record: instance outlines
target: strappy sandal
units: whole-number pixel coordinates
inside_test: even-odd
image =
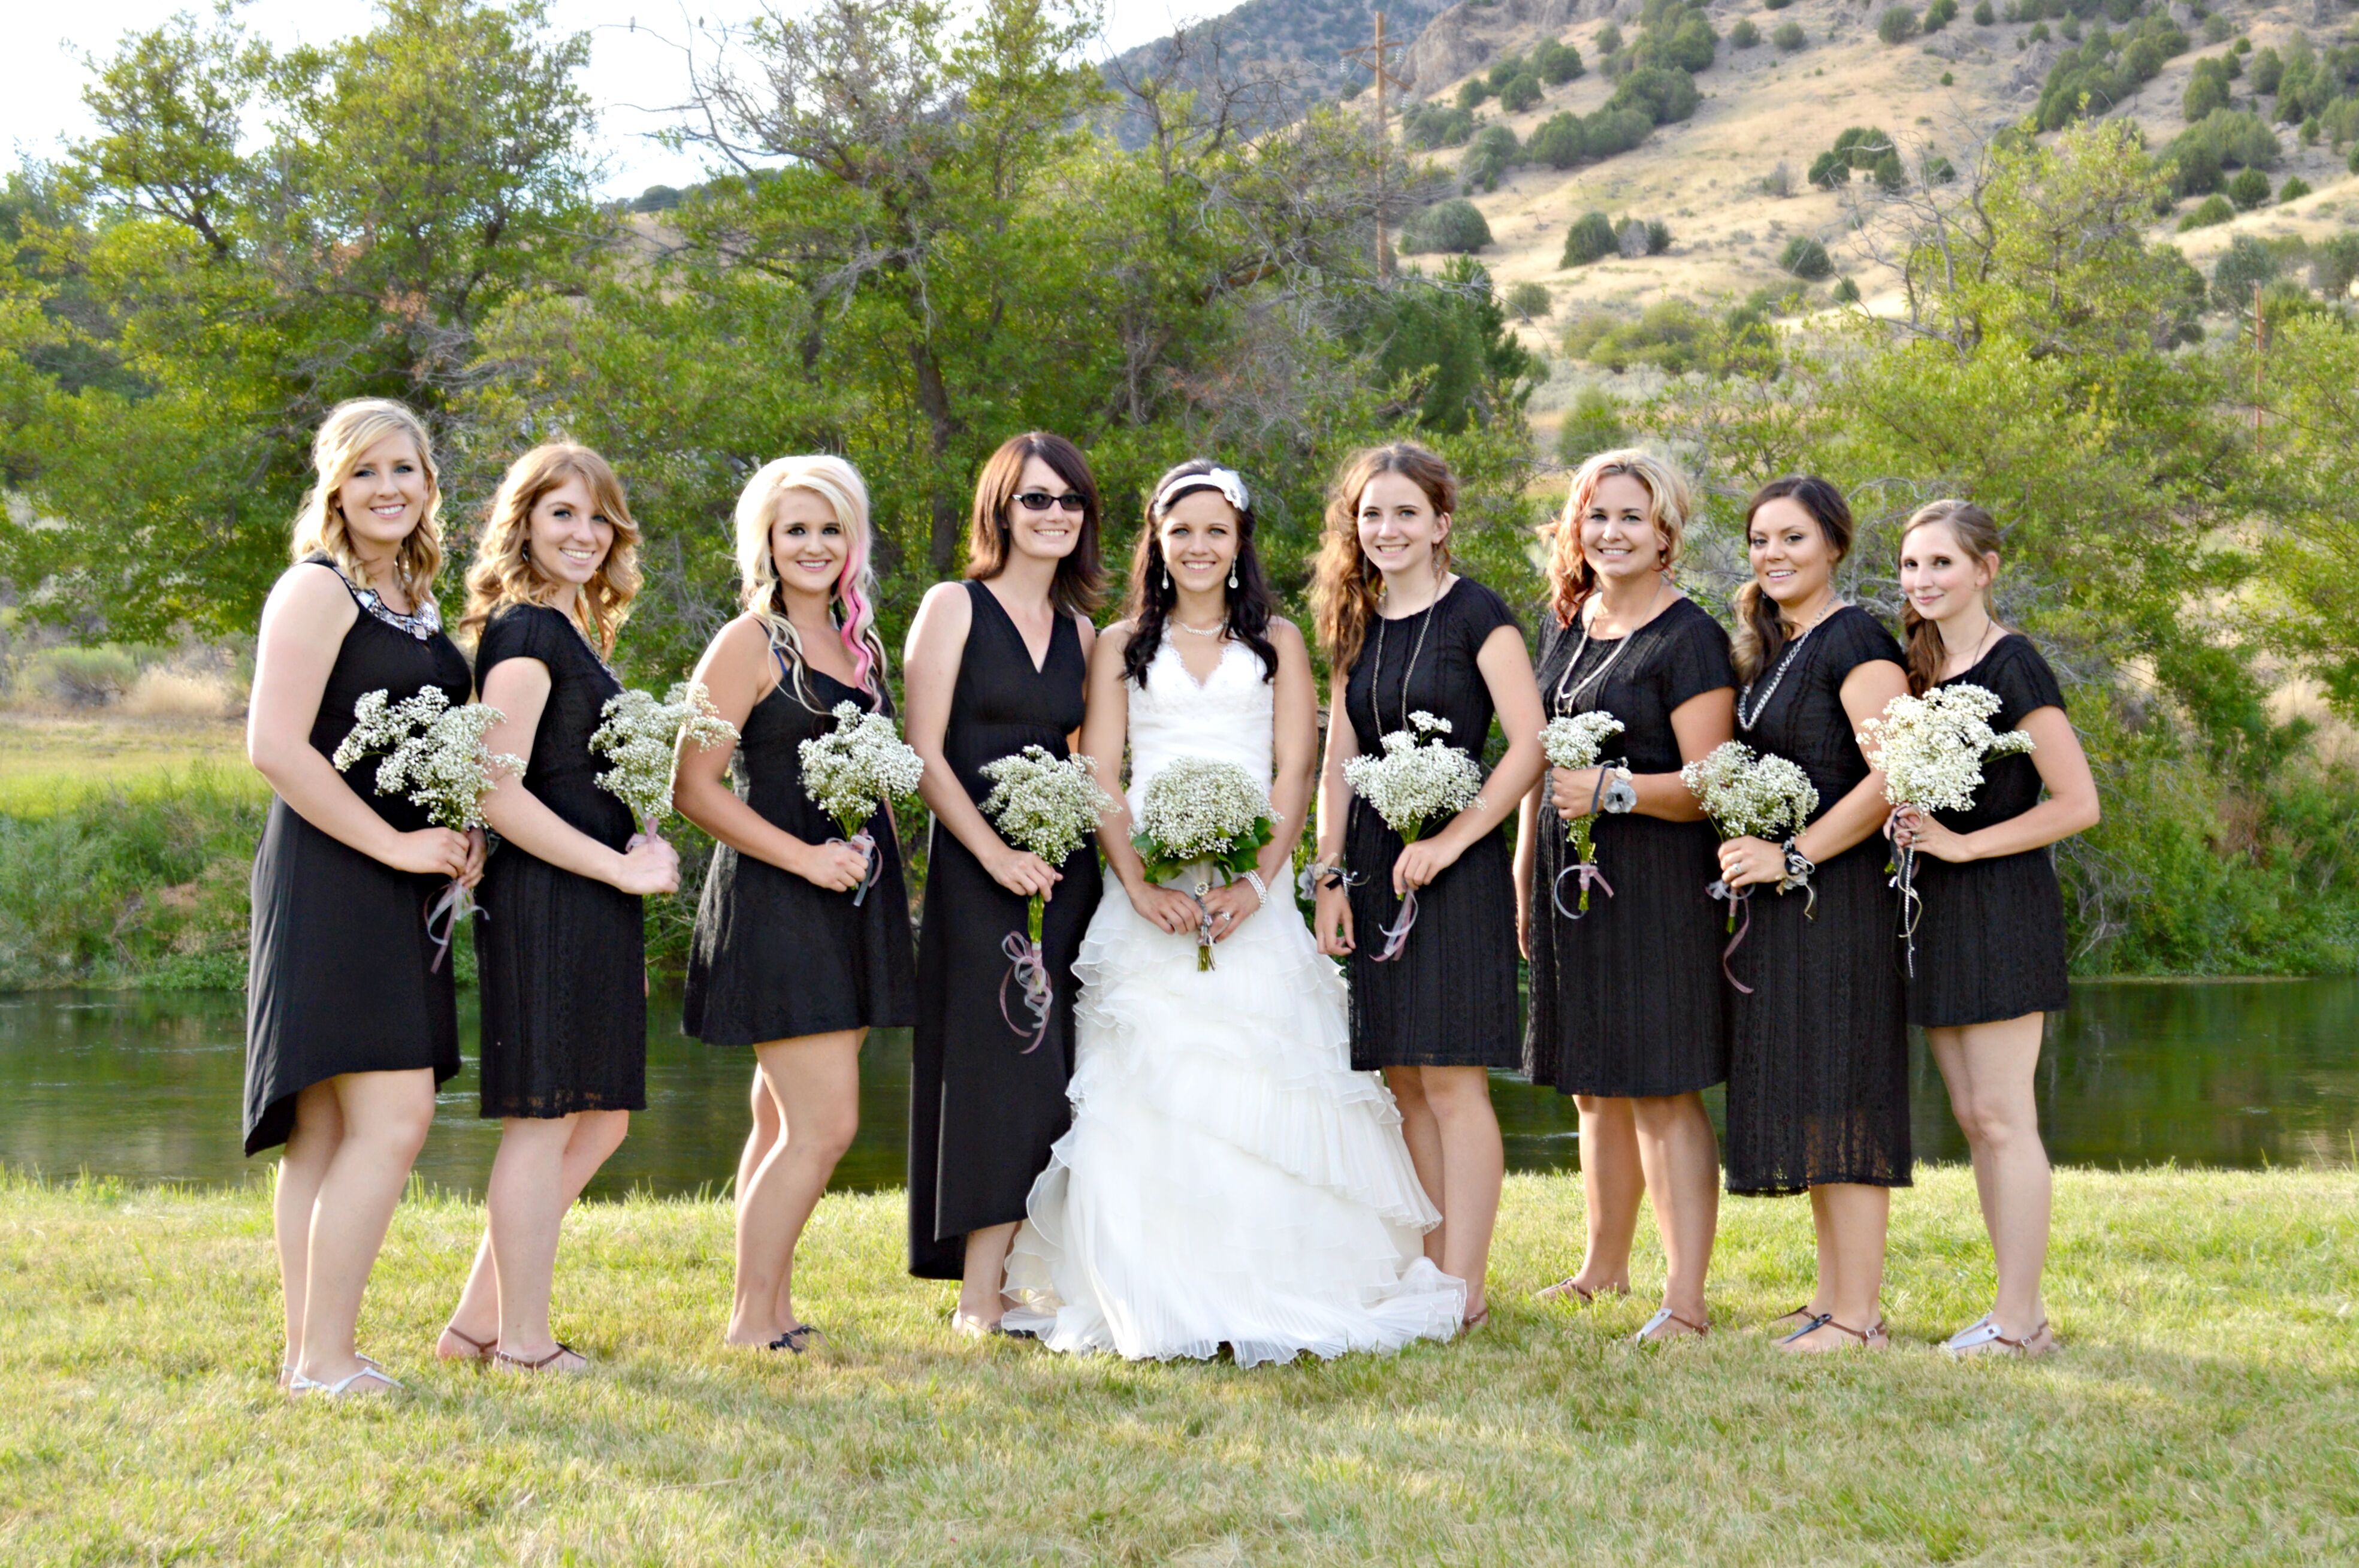
[[[348,1397],[355,1385],[364,1378],[374,1378],[382,1383],[386,1392],[402,1390],[404,1386],[365,1357],[362,1357],[364,1364],[360,1369],[332,1383],[318,1380],[290,1371],[286,1389],[291,1398],[320,1394],[334,1399]]]
[[[1599,1295],[1613,1295],[1626,1296],[1629,1292],[1627,1287],[1603,1289],[1593,1290],[1583,1288],[1576,1282],[1577,1277],[1568,1277],[1534,1293],[1534,1299],[1540,1301],[1560,1300],[1568,1296],[1577,1297],[1582,1306],[1593,1305]]]
[[[1784,1328],[1787,1324],[1807,1322],[1815,1316],[1810,1308],[1808,1301],[1772,1320],[1767,1326],[1773,1332]]]
[[[1986,1315],[1946,1342],[1944,1348],[1952,1357],[1962,1358],[1990,1356],[2004,1356],[2027,1359],[2044,1356],[2055,1349],[2058,1342],[2045,1318],[2029,1333],[2017,1338],[2006,1337],[1992,1315]]]
[[[489,1363],[495,1354],[496,1337],[491,1342],[481,1341],[451,1324],[446,1324],[441,1333],[468,1347],[466,1355],[444,1357],[437,1349],[437,1359],[483,1364]]]
[[[1485,1326],[1491,1318],[1491,1311],[1487,1304],[1471,1316],[1462,1317],[1460,1328],[1460,1336],[1463,1337]]]
[[[799,1323],[766,1345],[765,1348],[773,1351],[784,1350],[797,1356],[805,1354],[812,1338],[825,1339],[826,1335],[813,1325]]]
[[[569,1375],[587,1370],[590,1363],[586,1355],[561,1342],[557,1342],[554,1349],[546,1356],[536,1359],[527,1359],[496,1349],[493,1351],[492,1365],[526,1373],[541,1373],[553,1367],[560,1375]],[[570,1367],[557,1366],[562,1357],[570,1355],[578,1357],[582,1365]]]
[[[1856,1341],[1862,1349],[1888,1348],[1889,1341],[1885,1320],[1880,1318],[1865,1331],[1854,1329],[1836,1322],[1832,1313],[1810,1314],[1804,1326],[1777,1341],[1779,1347],[1790,1345],[1822,1328],[1832,1328]]]
[[[1636,1343],[1646,1345],[1662,1344],[1678,1339],[1702,1339],[1710,1334],[1710,1322],[1697,1323],[1680,1316],[1668,1308],[1659,1308],[1633,1337]],[[1688,1332],[1684,1334],[1657,1334],[1668,1324],[1675,1325]]]

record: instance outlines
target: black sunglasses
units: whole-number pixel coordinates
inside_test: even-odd
[[[1043,491],[1035,490],[1018,493],[1011,498],[1030,512],[1043,512],[1055,506],[1068,512],[1080,513],[1086,509],[1086,498],[1082,495],[1073,491],[1054,496]]]

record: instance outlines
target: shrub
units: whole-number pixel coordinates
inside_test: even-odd
[[[1472,110],[1433,103],[1412,108],[1403,118],[1403,141],[1411,147],[1424,149],[1442,148],[1464,145],[1473,135],[1474,124]]]
[[[2281,268],[2278,259],[2267,245],[2250,234],[2235,235],[2214,265],[2212,289],[2214,307],[2233,311],[2249,306],[2256,289],[2276,279]]]
[[[1585,65],[1577,48],[1559,40],[1545,40],[1534,49],[1531,65],[1542,82],[1549,85],[1561,85],[1584,74]]]
[[[2359,145],[2354,145],[2347,161],[2347,167],[2350,172],[2359,175]]]
[[[1809,183],[1830,191],[1848,182],[1852,172],[1850,161],[1847,155],[1830,150],[1819,154],[1809,167],[1806,177]]]
[[[1617,25],[1608,20],[1600,29],[1593,39],[1594,45],[1601,54],[1612,54],[1619,52],[1624,48],[1625,38]]]
[[[1957,0],[1932,0],[1924,16],[1923,30],[1929,34],[1941,30],[1957,16],[1959,8]]]
[[[1765,8],[1773,12],[1783,9],[1793,4],[1793,0],[1763,0]]]
[[[1458,197],[1441,201],[1417,213],[1402,231],[1402,249],[1408,254],[1441,253],[1467,255],[1493,243],[1493,236],[1482,213],[1471,201]]]
[[[1978,0],[1972,14],[1973,19],[1978,26],[1988,27],[1995,25],[1997,16],[1990,0]]]
[[[1948,158],[1938,155],[1930,155],[1924,159],[1920,171],[1922,181],[1929,186],[1953,183],[1957,178],[1955,167]]]
[[[1777,262],[1779,267],[1790,275],[1805,280],[1816,281],[1832,276],[1834,270],[1832,259],[1824,245],[1813,237],[1798,234],[1789,239],[1780,254]]]
[[[1701,94],[1688,71],[1658,66],[1642,66],[1623,79],[1607,105],[1608,109],[1633,108],[1646,112],[1655,125],[1690,118],[1701,102]]]
[[[1840,303],[1856,303],[1861,298],[1861,293],[1854,280],[1847,275],[1839,278],[1832,293],[1833,299]]]
[[[1569,169],[1582,161],[1588,148],[1581,118],[1569,112],[1559,112],[1534,130],[1524,147],[1526,157],[1532,162],[1542,163],[1558,169]]]
[[[1593,114],[1583,122],[1582,130],[1588,158],[1600,158],[1639,146],[1652,130],[1654,122],[1646,110],[1634,107],[1607,106]]]
[[[1731,27],[1728,38],[1732,47],[1742,49],[1748,49],[1761,44],[1762,35],[1758,27],[1748,18],[1741,18]]]
[[[1880,16],[1877,25],[1877,36],[1886,45],[1899,45],[1919,32],[1919,18],[1913,8],[1905,5],[1887,7]]]
[[[1715,60],[1718,35],[1701,14],[1690,14],[1667,33],[1658,29],[1643,37],[1637,52],[1643,63],[1692,73],[1709,69]]]
[[[1500,105],[1504,112],[1519,113],[1531,107],[1541,100],[1542,89],[1538,79],[1527,71],[1510,79],[1500,90]]]
[[[1545,318],[1553,310],[1553,298],[1546,285],[1535,281],[1523,281],[1511,286],[1504,296],[1503,302],[1506,310],[1527,322]]]
[[[1459,109],[1470,111],[1478,106],[1492,94],[1487,83],[1480,78],[1471,78],[1462,83],[1456,94],[1455,104]]]
[[[2278,190],[2277,199],[2280,203],[2288,202],[2311,194],[2311,187],[2298,176],[2288,176]]]
[[[1667,223],[1658,219],[1651,219],[1647,222],[1647,253],[1651,255],[1663,253],[1669,250],[1672,242],[1672,236]]]
[[[2023,41],[2034,43],[2043,43],[2050,41],[2052,36],[2044,20],[2035,22],[2023,37]]]
[[[1870,176],[1881,190],[1896,191],[1907,185],[1906,174],[1897,150],[1887,150],[1870,167]]]
[[[2231,99],[2226,69],[2217,60],[2197,61],[2182,97],[2182,114],[2190,125],[2204,119],[2214,111],[2228,108]]]
[[[2226,41],[2233,32],[2233,25],[2224,16],[2214,14],[2204,17],[2202,23],[2203,34],[2206,43],[2216,44]]]
[[[1768,174],[1762,177],[1758,184],[1763,194],[1780,199],[1790,197],[1794,189],[1793,180],[1790,166],[1781,159]]]
[[[2359,278],[2359,231],[2347,230],[2327,238],[2311,248],[2312,284],[2330,299],[2340,299],[2348,294],[2354,278]]]
[[[1602,387],[1584,387],[1564,416],[1557,435],[1556,450],[1559,459],[1568,465],[1576,465],[1597,452],[1613,450],[1626,444],[1630,434],[1622,419],[1622,405]]]
[[[2238,208],[2248,211],[2266,203],[2270,198],[2270,186],[2267,175],[2257,169],[2247,168],[2239,171],[2227,181],[2226,193]]]
[[[2176,158],[2191,147],[2208,150],[2222,169],[2243,167],[2267,169],[2274,166],[2281,153],[2281,145],[2275,132],[2251,111],[2215,110],[2199,123],[2190,125],[2170,143],[2169,152]]]
[[[2206,198],[2201,203],[2179,220],[2177,231],[2183,233],[2227,222],[2234,216],[2234,207],[2223,197],[2214,192]]]
[[[1788,21],[1779,25],[1771,34],[1771,40],[1774,46],[1782,52],[1798,52],[1806,47],[1807,39],[1804,31],[1797,22]]]
[[[1577,220],[1568,231],[1560,266],[1567,268],[1585,265],[1616,253],[1618,246],[1614,225],[1603,212],[1592,210]]]
[[[1517,76],[1528,73],[1528,65],[1524,56],[1519,52],[1503,57],[1493,63],[1485,73],[1484,80],[1492,92],[1503,93],[1508,82]]]
[[[1466,191],[1480,190],[1486,191],[1495,190],[1502,176],[1520,159],[1520,149],[1512,129],[1496,124],[1484,126],[1473,139],[1462,166],[1462,188]]]
[[[2284,61],[2275,48],[2267,48],[2254,54],[2250,66],[2251,89],[2256,96],[2276,96],[2284,76]]]

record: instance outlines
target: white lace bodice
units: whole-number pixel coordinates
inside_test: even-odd
[[[1239,763],[1266,784],[1273,775],[1274,684],[1265,680],[1261,660],[1247,645],[1233,640],[1223,643],[1221,660],[1208,679],[1200,684],[1188,671],[1169,629],[1148,668],[1147,686],[1130,686],[1126,698],[1130,773],[1125,797],[1136,817],[1147,785],[1160,769],[1180,757],[1199,757]]]

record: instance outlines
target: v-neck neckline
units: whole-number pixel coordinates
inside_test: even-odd
[[[1053,655],[1058,632],[1063,617],[1052,608],[1052,617],[1047,645],[1037,658],[1033,655],[1030,644],[1022,628],[1014,619],[1012,614],[990,588],[986,581],[977,583],[982,593],[991,601],[1008,629],[1014,636],[1037,677],[1045,675],[1046,665]]]
[[[1190,668],[1181,647],[1167,629],[1163,643],[1170,651],[1181,672],[1199,691],[1207,691],[1212,680],[1217,678],[1227,662],[1232,648],[1239,646],[1234,638],[1224,637],[1221,639],[1214,666],[1200,680]]]

